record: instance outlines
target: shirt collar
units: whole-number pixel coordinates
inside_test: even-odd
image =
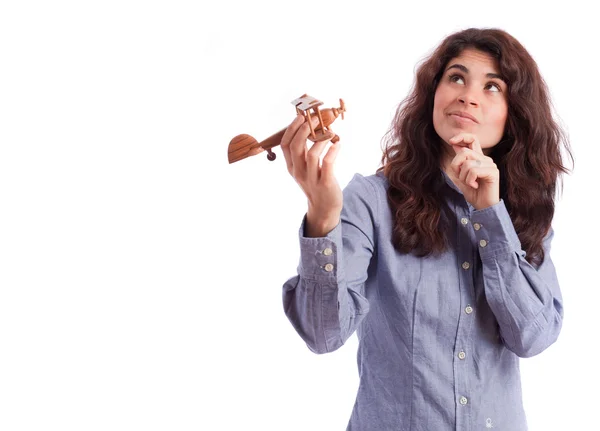
[[[441,172],[444,179],[449,186],[460,194],[462,195],[463,194],[458,187],[454,184],[450,178],[443,169],[440,169]]]

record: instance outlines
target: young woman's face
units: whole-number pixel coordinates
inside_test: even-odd
[[[474,49],[465,49],[459,56],[450,60],[447,65],[437,87],[434,100],[433,119],[434,129],[444,142],[448,143],[449,139],[462,132],[474,133],[478,138],[481,146],[485,154],[501,140],[504,130],[507,117],[508,106],[507,99],[507,85],[500,76],[495,59],[488,54]],[[472,119],[462,117],[458,114],[472,117]]]

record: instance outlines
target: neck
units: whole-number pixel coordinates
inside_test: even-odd
[[[450,169],[450,166],[456,154],[450,146],[444,142],[442,142],[443,147],[443,152],[441,158],[441,169],[452,178],[454,177]]]

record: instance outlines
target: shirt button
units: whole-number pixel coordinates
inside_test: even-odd
[[[468,314],[471,314],[473,312],[473,308],[469,305],[465,308],[465,312]]]
[[[458,358],[462,360],[464,360],[466,356],[465,352],[464,351],[460,351],[458,355]]]
[[[334,267],[333,264],[329,263],[324,266],[325,271],[330,272],[332,271]]]
[[[323,254],[327,256],[330,256],[333,252],[331,248],[326,248],[323,250]]]
[[[473,226],[475,230],[480,230],[481,226],[479,223],[474,223]]]
[[[462,405],[466,405],[468,402],[467,398],[463,396],[460,399],[460,404]]]
[[[464,263],[463,261],[462,267],[463,269],[468,270],[470,267],[470,263],[465,261]]]
[[[480,239],[479,245],[482,247],[486,247],[487,245],[487,241],[482,239],[481,241]]]
[[[467,225],[468,223],[468,219],[464,217],[462,219],[461,217],[461,222],[463,225]]]

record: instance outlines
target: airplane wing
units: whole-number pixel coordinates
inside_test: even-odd
[[[305,111],[317,107],[323,104],[323,102],[311,96],[305,94],[301,97],[296,99],[291,102],[298,110]]]

